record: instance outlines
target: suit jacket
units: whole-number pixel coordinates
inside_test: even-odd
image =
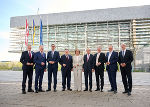
[[[52,67],[50,66],[54,65],[55,68],[58,69],[58,63],[60,59],[59,52],[55,51],[54,50],[54,54],[52,58],[52,51],[50,51],[47,53],[47,57],[48,67]],[[54,61],[54,64],[51,64],[50,65],[49,61]]]
[[[114,51],[113,51],[111,55],[109,60],[110,64],[106,66],[106,70],[108,71],[112,71],[116,72],[118,69],[117,63],[118,61],[118,53]],[[109,52],[107,52],[106,57],[106,63],[108,60]]]
[[[83,61],[84,61],[83,67],[85,72],[87,70],[92,71],[90,70],[94,69],[94,57],[91,53],[88,61],[87,63],[87,55],[88,54],[84,55]]]
[[[82,70],[83,62],[83,56],[79,55],[77,60],[77,56],[75,56],[77,55],[73,56],[73,66],[75,66],[77,67],[72,69],[75,71],[80,70]],[[79,64],[79,66],[76,65]]]
[[[24,53],[23,51],[20,59],[20,62],[23,64],[22,67],[23,70],[27,70],[29,67],[32,68],[34,67],[30,65],[27,65],[28,61],[29,63],[33,63],[34,56],[34,52],[32,50],[31,52],[32,56],[31,60],[28,53],[28,51],[24,51]]]
[[[102,63],[98,66],[97,66],[96,65],[97,52],[94,56],[94,67],[96,70],[96,67],[100,68],[99,69],[104,71],[104,64],[106,61],[105,54],[104,53],[100,53],[98,60],[98,62]]]
[[[39,52],[41,51],[39,51],[35,53],[34,59],[35,65],[35,69],[46,69],[46,55],[43,51],[43,57],[42,54]],[[44,62],[45,64],[43,67],[41,64],[41,62]]]
[[[62,67],[61,66],[61,71],[71,71],[73,67],[73,63],[72,56],[71,55],[67,55],[69,56],[69,60],[67,62],[67,59],[65,55],[62,55],[60,59],[60,63]],[[64,68],[63,64],[67,64],[66,65]]]
[[[131,64],[133,60],[133,55],[131,51],[130,50],[126,50],[124,57],[122,55],[122,51],[119,52],[119,61],[118,59],[119,64],[124,63],[126,64],[125,68],[131,70],[132,68]],[[120,68],[121,69],[122,69],[121,65]]]

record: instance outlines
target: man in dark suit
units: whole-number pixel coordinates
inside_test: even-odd
[[[106,69],[108,73],[109,80],[111,85],[111,89],[107,91],[110,91],[108,92],[114,91],[114,94],[118,93],[117,92],[117,88],[116,77],[116,73],[118,69],[117,63],[118,61],[118,53],[114,51],[113,52],[113,47],[111,44],[109,47],[109,52],[107,52],[106,57],[106,62],[107,60],[106,64],[106,66],[107,64]]]
[[[26,89],[26,81],[28,75],[28,80],[29,78],[28,83],[28,92],[34,92],[32,89],[32,80],[33,72],[33,68],[34,62],[33,64],[34,53],[35,52],[31,51],[31,45],[28,45],[27,47],[27,51],[22,52],[21,59],[20,57],[20,61],[23,65],[22,68],[23,72],[23,76],[22,87],[22,94],[26,94],[25,87]]]
[[[119,52],[119,61],[118,61],[120,65],[121,75],[122,75],[122,79],[125,91],[122,93],[128,93],[128,95],[131,95],[132,87],[132,73],[131,75],[132,65],[131,64],[133,60],[133,55],[131,51],[126,49],[126,45],[124,44],[121,45],[122,51]]]
[[[87,54],[85,55],[84,56],[83,61],[84,59],[83,69],[84,69],[85,83],[85,90],[83,91],[88,91],[88,76],[89,78],[89,91],[92,92],[92,72],[94,69],[94,57],[91,53],[90,55],[91,50],[88,48],[86,50]]]
[[[52,74],[53,72],[54,83],[54,87],[53,85],[54,91],[55,92],[56,92],[57,78],[58,64],[58,63],[60,59],[59,52],[55,51],[55,46],[53,43],[51,46],[51,51],[49,51],[47,55],[48,69],[48,87],[47,91],[51,91],[51,86],[52,78]]]
[[[42,90],[42,83],[43,79],[44,71],[46,71],[46,55],[43,51],[43,49],[44,49],[42,45],[40,47],[39,45],[39,50],[41,50],[36,53],[35,54],[34,60],[35,64],[35,93],[38,93],[38,90],[40,92],[44,92],[44,90]],[[39,81],[39,86],[38,84]]]
[[[94,67],[95,71],[96,81],[97,89],[94,91],[100,91],[100,89],[102,93],[103,92],[104,80],[104,63],[106,62],[105,55],[105,54],[101,52],[101,48],[100,45],[97,49],[97,52],[94,56]],[[101,79],[101,86],[100,88],[100,83],[99,82]]]
[[[72,57],[73,56],[69,55],[69,50],[67,49],[65,49],[65,54],[61,56],[60,61],[61,66],[62,78],[62,91],[65,91],[66,87],[66,78],[67,80],[67,90],[72,91],[72,89],[70,87],[72,86],[70,85],[71,79],[71,71],[73,67],[73,62]]]

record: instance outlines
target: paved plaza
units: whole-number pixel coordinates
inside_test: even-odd
[[[25,106],[34,107],[150,107],[150,73],[142,73],[138,72],[136,73],[132,73],[133,75],[133,91],[131,96],[127,96],[126,94],[122,94],[123,88],[120,72],[118,72],[117,77],[118,93],[116,94],[110,93],[112,92],[107,92],[108,89],[110,89],[107,73],[105,73],[105,81],[104,92],[98,92],[94,91],[96,89],[95,84],[95,75],[93,72],[93,90],[92,92],[87,92],[81,91],[83,92],[72,91],[68,91],[62,92],[61,89],[61,74],[62,73],[58,72],[58,83],[57,92],[53,92],[53,90],[50,92],[33,93],[21,94],[21,90],[22,72],[18,71],[0,71],[0,107],[27,107]],[[43,85],[43,89],[46,90],[47,88],[47,71],[44,75]],[[73,84],[74,84],[73,73],[72,74],[72,89],[74,89]],[[82,87],[84,90],[84,81],[83,82],[83,87]],[[33,82],[34,84],[34,80],[33,78]]]

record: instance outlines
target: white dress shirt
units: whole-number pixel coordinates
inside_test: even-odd
[[[101,53],[97,53],[96,61],[96,65],[97,65],[100,54]]]
[[[113,51],[112,51],[110,53],[109,51],[108,59],[108,63],[109,61],[111,56]]]

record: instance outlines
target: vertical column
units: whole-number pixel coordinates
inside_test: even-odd
[[[118,43],[118,47],[119,49],[118,50],[120,51],[120,41],[121,43],[120,36],[120,23],[118,21],[118,39],[119,39]]]
[[[87,48],[87,22],[85,25],[85,52]]]
[[[48,15],[47,17],[47,52],[49,49],[49,36],[48,33],[49,35],[48,24]]]
[[[132,37],[133,49],[133,53],[134,61],[134,65],[133,69],[136,68],[136,53],[137,49],[135,48],[137,48],[136,43],[137,45],[136,40],[136,20],[134,18],[132,21]]]

